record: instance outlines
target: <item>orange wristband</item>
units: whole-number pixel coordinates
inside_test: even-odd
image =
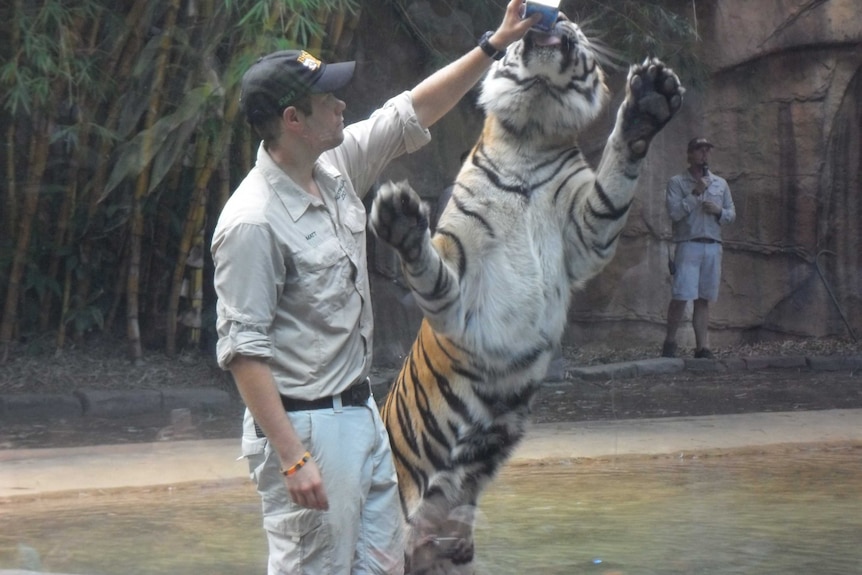
[[[293,475],[299,471],[307,462],[311,458],[311,454],[307,451],[306,451],[301,459],[295,464],[287,469],[281,469],[281,472],[283,475],[288,477]]]

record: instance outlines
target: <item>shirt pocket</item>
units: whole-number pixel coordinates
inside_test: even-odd
[[[366,230],[367,216],[364,206],[358,198],[351,197],[351,201],[348,203],[344,213],[343,220],[344,226],[355,235],[363,233]]]
[[[324,317],[344,307],[349,298],[351,285],[350,280],[351,262],[335,237],[329,237],[316,245],[294,254],[297,279],[304,301],[308,304],[310,313],[318,312]]]

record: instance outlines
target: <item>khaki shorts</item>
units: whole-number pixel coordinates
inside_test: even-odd
[[[404,542],[405,528],[388,438],[372,396],[365,406],[289,412],[289,417],[297,433],[320,467],[329,504],[327,512],[297,507],[290,498],[280,471],[281,465],[265,438],[257,438],[249,415],[244,426],[243,451],[262,501],[263,521],[269,544],[268,575],[365,575],[402,574],[404,569]]]
[[[710,301],[716,301],[718,297],[721,271],[722,247],[720,243],[681,242],[676,244],[674,263],[676,267],[672,282],[672,300],[692,301],[696,299],[702,299]]]

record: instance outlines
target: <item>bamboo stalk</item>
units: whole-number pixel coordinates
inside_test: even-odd
[[[127,333],[130,359],[137,364],[142,358],[143,353],[140,336],[139,314],[140,298],[139,293],[143,229],[144,225],[143,206],[149,186],[149,171],[144,168],[139,175],[135,186],[130,226],[130,259],[127,279],[126,308]],[[179,0],[171,0],[165,19],[153,81],[151,87],[152,95],[144,126],[146,133],[143,145],[143,153],[149,157],[149,150],[152,145],[152,127],[158,119],[161,100],[161,93],[164,83],[171,46],[172,35],[174,31],[179,7]]]
[[[11,118],[6,131],[6,171],[7,177],[6,194],[6,215],[5,230],[15,230],[18,212],[18,205],[17,198],[18,192],[17,187],[15,141],[16,135],[15,128],[17,123]]]
[[[64,204],[58,226],[57,241],[52,263],[52,267],[56,270],[59,266],[59,249],[68,245],[71,238],[72,230],[71,219],[77,211],[81,169],[88,151],[87,145],[90,139],[90,118],[87,111],[91,108],[86,105],[81,105],[79,115],[79,124],[81,129],[77,139],[78,145],[73,156]],[[67,256],[63,280],[63,288],[60,303],[61,307],[56,340],[56,349],[63,349],[66,340],[67,328],[67,318],[69,317],[73,274]],[[92,52],[95,48],[101,28],[100,22],[97,18],[92,24],[86,44],[87,51]],[[46,324],[51,316],[47,310],[50,306],[43,304],[43,313],[42,322]]]
[[[28,260],[28,253],[33,225],[38,211],[41,182],[46,169],[49,146],[48,129],[49,121],[38,112],[34,116],[34,132],[31,138],[29,152],[30,168],[24,190],[24,200],[19,220],[18,231],[9,278],[3,312],[2,322],[0,322],[0,365],[6,363],[13,333],[17,325],[18,306],[24,274]],[[49,105],[46,109],[52,109]]]
[[[116,79],[118,87],[121,91],[132,74],[132,68],[143,41],[143,34],[148,24],[144,15],[149,0],[137,0],[127,14],[120,34],[115,38],[110,53],[111,57],[106,66],[112,77]],[[101,192],[104,189],[111,163],[107,161],[98,161],[91,179],[91,185],[87,189],[87,208],[83,228],[87,227],[94,219],[98,211]],[[80,306],[85,306],[91,297],[92,277],[86,272],[76,284],[76,303],[79,307],[76,311],[81,311]],[[114,97],[102,123],[107,131],[116,131],[122,110],[122,100]],[[101,138],[98,147],[97,158],[109,158],[111,149],[117,143],[107,138]],[[94,247],[90,241],[83,241],[81,248],[81,261],[85,264],[91,260]],[[76,329],[74,333],[76,340],[80,340],[83,334]],[[94,110],[99,106],[97,102],[87,104]],[[106,326],[110,326],[112,322],[106,320]]]
[[[207,202],[206,194],[211,177],[230,145],[233,132],[233,124],[239,109],[238,90],[235,88],[228,93],[226,109],[220,131],[214,145],[210,146],[201,163],[202,167],[197,174],[190,209],[185,222],[173,276],[167,317],[168,325],[166,344],[166,355],[173,356],[176,352],[176,324],[178,316],[180,295],[187,261],[195,235],[203,233]]]
[[[171,290],[168,303],[167,316],[166,353],[170,358],[176,354],[176,344],[177,322],[180,296],[185,275],[186,263],[190,252],[195,222],[198,218],[197,213],[201,204],[205,204],[205,186],[198,185],[202,178],[206,177],[205,173],[208,168],[207,157],[209,150],[209,138],[200,137],[196,145],[194,166],[197,172],[195,184],[184,224],[171,282]]]

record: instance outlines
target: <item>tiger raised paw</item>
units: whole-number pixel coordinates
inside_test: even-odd
[[[458,174],[451,197],[432,238],[420,199],[406,182],[384,185],[373,202],[370,224],[379,238],[393,246],[401,256],[403,276],[424,316],[416,340],[384,403],[382,416],[389,432],[404,510],[413,531],[407,553],[413,575],[472,573],[474,560],[472,520],[480,496],[527,431],[530,401],[542,382],[565,329],[572,293],[604,268],[612,258],[632,204],[637,178],[652,139],[681,108],[684,91],[676,75],[659,60],[651,59],[630,68],[625,97],[595,172],[588,164],[578,146],[578,134],[601,113],[609,97],[598,56],[580,28],[561,14],[551,35],[531,31],[492,66],[482,83],[479,103],[487,114],[483,131]]]
[[[660,61],[651,57],[642,64],[631,67],[628,77],[626,98],[620,110],[622,117],[622,136],[634,158],[639,159],[644,157],[652,139],[676,113],[681,108],[683,93],[679,80],[675,74]]]
[[[429,241],[429,225],[428,210],[417,194],[405,180],[398,183],[386,182],[380,186],[375,197],[375,208],[372,212],[372,226],[377,237],[396,249],[406,264],[418,260],[421,250]]]

